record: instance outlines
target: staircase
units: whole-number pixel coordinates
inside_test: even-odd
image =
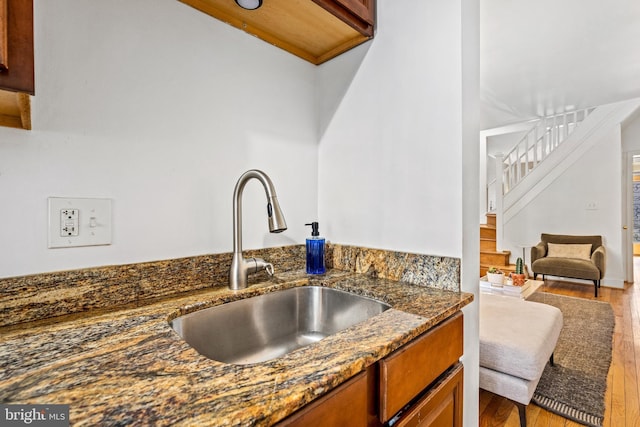
[[[487,214],[487,227],[492,229],[483,231],[493,238],[493,243],[481,241],[481,274],[492,266],[505,268],[505,273],[511,271],[508,255],[504,262],[501,257],[509,252],[500,252],[496,249],[503,249],[508,238],[504,236],[504,226],[553,181],[561,173],[565,170],[567,165],[576,161],[592,144],[583,143],[604,120],[620,107],[610,106],[571,111],[541,118],[506,155],[496,153],[496,180],[489,184],[487,190],[487,198],[491,191],[495,194],[495,214]],[[583,124],[588,117],[591,124],[584,128]]]
[[[515,270],[515,265],[509,264],[510,255],[510,251],[496,251],[496,213],[486,213],[487,224],[480,224],[480,277],[484,276],[490,267],[497,267],[507,274]]]
[[[495,213],[486,214],[486,224],[481,224],[480,253],[480,276],[484,276],[489,268],[493,266],[500,268],[507,273],[515,269],[515,265],[509,265],[509,252],[496,250],[508,248],[513,244],[505,233],[505,225],[520,217],[522,211],[528,206],[561,175],[608,133],[615,129],[640,108],[640,101],[635,99],[556,115],[540,119],[506,155],[496,153],[496,179],[487,185],[487,206],[494,206]],[[490,194],[494,194],[495,200],[488,199]]]

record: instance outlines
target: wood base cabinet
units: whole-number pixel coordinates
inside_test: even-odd
[[[459,360],[463,353],[463,315],[459,312],[410,342],[327,394],[308,405],[279,424],[281,426],[359,426],[376,427],[385,426],[416,427],[462,427],[462,413],[463,367]]]
[[[462,364],[457,364],[443,379],[433,386],[426,392],[412,405],[411,409],[405,412],[393,425],[396,427],[462,427],[462,415],[463,369]]]
[[[367,405],[369,397],[367,371],[357,375],[334,390],[311,403],[277,425],[280,426],[321,427],[332,426],[367,426]]]

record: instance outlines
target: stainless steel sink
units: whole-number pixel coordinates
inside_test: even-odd
[[[243,364],[263,362],[286,354],[294,350],[318,341],[326,337],[370,318],[390,308],[388,304],[365,297],[334,289],[315,286],[305,286],[270,293],[224,304],[195,312],[176,318],[170,322],[173,328],[184,340],[201,354],[211,359],[226,363]]]

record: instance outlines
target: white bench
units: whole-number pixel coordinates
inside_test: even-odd
[[[553,354],[563,323],[562,312],[557,308],[549,305],[496,295],[482,294],[479,299],[479,313],[480,323],[479,328],[480,342],[479,353],[480,365],[479,380],[480,388],[504,397],[514,402],[518,408],[521,427],[526,427],[526,407],[530,402],[547,362],[553,363]]]

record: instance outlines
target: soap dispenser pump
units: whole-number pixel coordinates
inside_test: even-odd
[[[318,222],[313,222],[304,225],[312,227],[311,237],[306,239],[306,270],[307,274],[325,274],[325,239],[319,236],[319,226]]]

